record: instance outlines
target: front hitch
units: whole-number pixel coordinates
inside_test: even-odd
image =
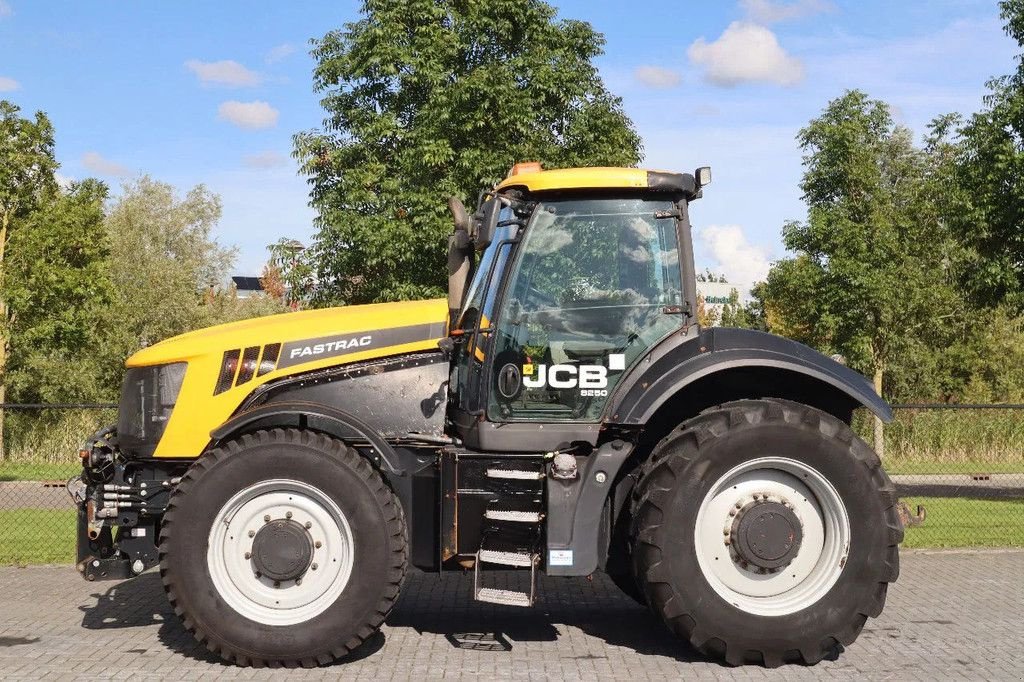
[[[77,549],[77,568],[88,581],[130,578],[158,564],[157,537],[159,524],[174,486],[180,479],[169,475],[165,465],[131,460],[123,456],[118,447],[116,430],[112,427],[99,432],[89,439],[79,452],[83,466],[82,475],[69,480],[66,487],[78,510]]]

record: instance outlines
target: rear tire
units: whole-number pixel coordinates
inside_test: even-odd
[[[704,653],[736,665],[752,663],[773,667],[788,662],[815,663],[856,640],[867,618],[881,614],[888,584],[898,577],[898,546],[904,534],[895,510],[896,494],[875,453],[840,420],[813,408],[781,400],[750,400],[724,404],[684,423],[658,444],[645,464],[632,500],[632,556],[634,573],[651,609],[680,637]]]
[[[201,456],[184,476],[171,497],[162,523],[160,550],[161,575],[169,600],[188,631],[220,657],[240,665],[302,667],[328,664],[354,650],[378,629],[397,600],[406,570],[407,532],[400,502],[370,463],[342,442],[318,433],[291,429],[275,429],[245,435]]]

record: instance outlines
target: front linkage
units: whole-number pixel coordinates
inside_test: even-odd
[[[188,465],[156,466],[149,462],[127,461],[119,454],[116,427],[110,426],[97,432],[86,441],[79,453],[83,466],[82,474],[67,481],[67,489],[77,507],[77,568],[88,581],[125,579],[139,574],[158,563],[157,545],[160,520],[166,508],[170,494]]]

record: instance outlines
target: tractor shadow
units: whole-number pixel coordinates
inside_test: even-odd
[[[665,626],[646,609],[621,592],[606,575],[597,573],[591,579],[538,577],[536,605],[532,608],[509,607],[472,601],[472,578],[470,574],[446,573],[439,576],[412,571],[407,576],[402,596],[386,623],[390,628],[410,628],[417,632],[443,636],[455,648],[491,651],[512,651],[517,645],[534,642],[572,641],[566,629],[573,628],[610,646],[626,648],[639,654],[664,656],[680,662],[718,662],[705,656],[669,633]],[[511,572],[488,572],[489,583],[495,578],[506,589],[522,589],[525,583],[524,576]],[[584,651],[578,657],[568,646],[565,651],[566,658],[602,658]],[[496,643],[489,647],[476,644],[481,639]]]
[[[90,630],[125,629],[143,627],[158,627],[157,638],[162,647],[195,660],[222,667],[233,667],[233,664],[224,661],[201,644],[185,629],[168,602],[158,573],[154,571],[120,583],[114,584],[104,592],[93,594],[95,601],[93,605],[79,607],[83,614],[82,627]],[[371,656],[384,646],[385,636],[378,632],[365,641],[363,645],[335,664],[341,665]],[[144,649],[130,649],[125,652],[144,656],[148,651]]]
[[[538,577],[537,605],[527,609],[472,602],[472,577],[461,573],[428,574],[413,570],[408,573],[402,596],[386,622],[385,632],[373,635],[360,648],[335,664],[340,666],[375,655],[385,646],[388,629],[409,628],[418,633],[440,635],[454,648],[494,652],[498,657],[524,644],[564,640],[568,645],[574,637],[568,630],[575,629],[612,647],[621,647],[641,654],[667,657],[680,662],[701,662],[722,665],[675,638],[649,611],[624,594],[604,574],[595,574],[592,579]],[[79,607],[83,614],[82,627],[92,630],[157,628],[156,637],[162,648],[211,665],[229,666],[186,631],[166,599],[158,573],[150,572],[93,594],[93,605]],[[565,647],[565,658],[596,659],[602,656]],[[515,590],[523,576],[509,572],[496,578]],[[145,656],[148,650],[132,648],[124,652]]]

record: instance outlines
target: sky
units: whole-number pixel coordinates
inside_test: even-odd
[[[648,0],[642,3],[555,0],[560,17],[587,20],[606,37],[605,54],[596,61],[608,87],[619,96],[643,139],[646,167],[682,171],[710,164],[714,181],[692,208],[697,264],[742,285],[763,278],[771,262],[787,255],[779,238],[783,223],[806,217],[800,197],[801,153],[794,139],[799,129],[846,89],[859,88],[891,105],[897,121],[922,136],[933,117],[950,112],[969,114],[981,107],[987,79],[1012,71],[1018,48],[1003,33],[996,0],[722,0],[710,2]],[[215,234],[220,243],[238,247],[237,274],[257,275],[267,256],[266,246],[285,236],[308,242],[315,231],[305,183],[290,156],[292,134],[319,126],[324,116],[312,87],[309,41],[358,17],[360,3],[349,0],[118,2],[94,0],[0,0],[0,95],[25,111],[45,110],[55,124],[61,175],[68,179],[99,177],[115,188],[143,173],[185,190],[202,183],[223,198],[223,216]]]

